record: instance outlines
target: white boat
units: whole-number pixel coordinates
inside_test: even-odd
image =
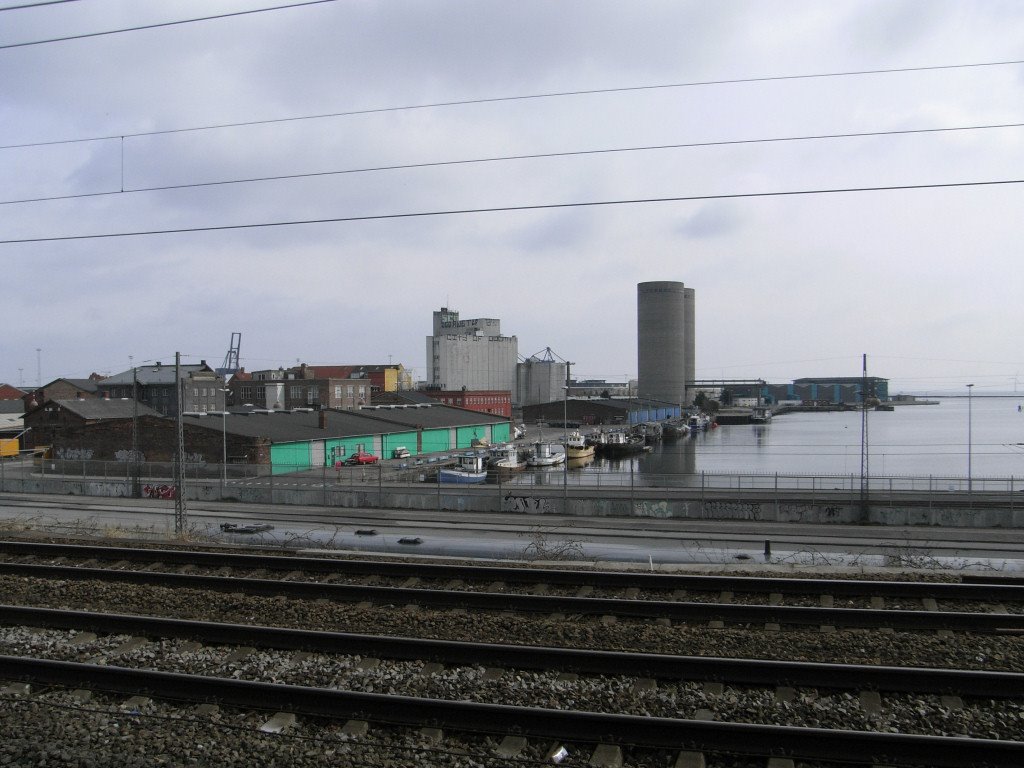
[[[696,413],[689,417],[687,424],[691,433],[707,430],[712,422],[709,416],[703,413]]]
[[[587,442],[583,435],[577,430],[569,434],[566,439],[565,447],[567,459],[571,461],[579,459],[584,459],[595,456],[595,447]]]
[[[523,469],[526,463],[520,458],[518,446],[511,443],[506,443],[491,447],[488,459],[488,467],[511,471]]]
[[[439,483],[470,484],[485,482],[487,474],[484,464],[484,455],[471,453],[459,456],[459,463],[457,467],[447,467],[439,469]]]
[[[763,405],[752,407],[750,419],[751,423],[767,423],[771,421],[773,413],[770,407]]]
[[[565,451],[561,445],[537,442],[530,453],[528,454],[526,462],[528,466],[551,466],[559,464],[565,461],[566,457]]]

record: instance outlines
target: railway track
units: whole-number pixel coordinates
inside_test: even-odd
[[[71,755],[123,742],[173,763],[252,765],[254,755],[283,754],[281,764],[320,765],[341,754],[343,765],[550,765],[563,748],[562,765],[763,768],[768,757],[799,761],[798,765],[1017,766],[1024,764],[1024,633],[1024,587],[1012,580],[900,581],[743,577],[359,560],[276,554],[38,544],[0,541],[0,590],[11,604],[0,606],[0,721],[30,763],[43,763],[55,741]],[[275,737],[260,729],[273,722],[291,722]],[[213,701],[222,708],[213,720],[202,705]],[[182,743],[181,728],[196,735]]]
[[[493,567],[172,550],[10,542],[0,542],[0,573],[61,580],[91,580],[254,595],[275,595],[295,599],[320,599],[381,605],[418,605],[430,608],[614,617],[669,621],[780,626],[855,627],[927,631],[1024,632],[1024,586],[987,581],[965,583],[689,575],[536,568]]]
[[[786,755],[806,760],[831,760],[838,754],[851,763],[883,761],[894,765],[981,766],[1019,765],[1024,756],[1024,745],[1014,740],[1012,726],[999,739],[885,733],[879,729],[850,730],[757,722],[720,722],[710,710],[699,710],[690,717],[669,716],[654,707],[654,687],[632,683],[633,706],[644,714],[601,711],[599,704],[582,711],[571,707],[499,703],[515,688],[485,668],[477,679],[490,679],[499,702],[457,692],[445,698],[339,690],[352,681],[330,686],[298,684],[312,667],[325,679],[335,653],[355,654],[359,663],[343,662],[340,669],[378,669],[366,656],[418,661],[406,674],[413,679],[442,673],[426,664],[502,664],[505,681],[518,680],[524,669],[543,669],[554,686],[554,671],[575,670],[558,689],[561,700],[587,698],[572,688],[574,674],[652,675],[666,698],[681,679],[715,685],[795,685],[819,711],[844,706],[832,701],[839,689],[882,692],[914,691],[911,707],[933,707],[921,695],[945,696],[940,707],[963,708],[962,702],[949,704],[950,697],[979,697],[1002,717],[1024,697],[1024,675],[952,670],[910,669],[660,656],[387,638],[108,614],[9,607],[0,608],[0,625],[42,627],[67,631],[57,641],[36,631],[20,643],[21,656],[0,651],[0,679],[137,697],[145,696],[182,703],[215,701],[222,706],[265,711],[270,701],[281,717],[326,718],[375,723],[375,727],[405,727],[489,735],[507,739],[570,745],[567,754],[591,755],[592,766],[597,755],[624,755],[626,764],[647,764],[641,754],[677,752],[675,765],[683,765],[697,754],[720,753],[718,765],[733,765],[734,756]],[[196,644],[167,649],[165,638],[188,639],[204,645],[230,643],[217,651],[221,662],[198,674],[177,671],[185,658],[199,654]],[[255,648],[301,652],[299,668],[289,677],[294,658],[264,659],[239,675],[240,663]],[[32,656],[40,648],[52,655],[88,655],[90,663]],[[790,712],[783,689],[775,688],[775,711]],[[737,695],[732,687],[708,695],[727,701]],[[91,629],[107,632],[109,639],[81,635]],[[978,723],[992,717],[974,710],[968,716]],[[612,708],[623,706],[621,697],[608,702]],[[390,687],[401,687],[390,674]],[[5,645],[19,645],[8,637]]]

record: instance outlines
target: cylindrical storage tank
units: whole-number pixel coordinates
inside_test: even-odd
[[[667,281],[638,283],[638,393],[640,397],[667,402],[676,405],[687,405],[686,383],[693,380],[695,352],[694,317],[694,290],[685,288],[683,282]]]

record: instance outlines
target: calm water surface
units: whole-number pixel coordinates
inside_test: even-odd
[[[969,455],[971,476],[975,478],[1024,478],[1024,412],[1018,410],[1024,403],[1024,395],[1009,397],[940,398],[937,405],[896,406],[895,411],[868,413],[868,438],[869,472],[872,477],[903,476],[946,478],[967,478]],[[572,474],[637,473],[649,476],[698,473],[821,475],[861,475],[861,415],[858,411],[823,413],[793,413],[775,417],[769,425],[727,425],[682,440],[655,445],[652,452],[633,459],[613,461],[599,459],[584,469],[571,470]],[[518,482],[561,484],[562,468],[545,472],[527,473]]]
[[[973,477],[1024,477],[1024,412],[1018,410],[1023,398],[992,397],[941,398],[938,405],[897,406],[892,412],[868,412],[869,471],[873,475],[902,475],[960,477],[968,475],[968,455]],[[727,425],[681,441],[655,446],[654,452],[638,460],[635,468],[641,472],[708,472],[806,474],[859,474],[861,458],[861,414],[857,412],[795,413],[775,417],[769,425]]]

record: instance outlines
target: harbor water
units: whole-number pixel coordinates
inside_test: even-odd
[[[891,411],[868,411],[866,442],[869,472],[871,476],[957,478],[1024,478],[1024,397],[977,396],[939,399],[936,405],[899,405]],[[765,425],[726,425],[674,441],[654,444],[651,451],[635,458],[613,461],[599,459],[585,468],[568,470],[572,473],[612,473],[633,472],[643,475],[701,474],[860,475],[862,456],[862,414],[858,411],[800,412],[779,415]]]

